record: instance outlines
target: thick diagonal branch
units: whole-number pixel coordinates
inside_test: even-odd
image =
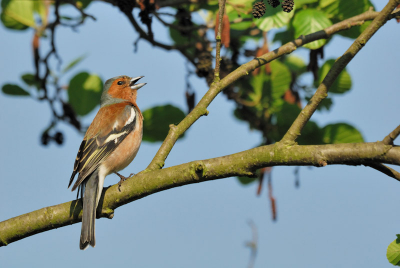
[[[388,4],[385,7],[373,21],[353,43],[347,51],[335,62],[313,96],[308,103],[300,113],[287,132],[282,139],[282,142],[291,143],[293,144],[306,124],[314,113],[321,102],[324,99],[328,96],[328,91],[340,74],[348,64],[382,26],[390,19],[392,11],[400,4],[400,0],[390,0]]]

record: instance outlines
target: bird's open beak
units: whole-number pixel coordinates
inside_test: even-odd
[[[138,77],[132,78],[130,81],[130,86],[132,90],[136,89],[137,90],[144,86],[145,85],[147,84],[145,83],[134,84],[137,82],[142,78],[145,76],[140,76]]]

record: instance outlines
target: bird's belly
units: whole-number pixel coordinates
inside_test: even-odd
[[[103,164],[107,167],[107,170],[109,170],[109,174],[120,171],[129,165],[135,157],[139,149],[142,139],[142,128],[136,128],[136,130],[129,134],[110,155]]]

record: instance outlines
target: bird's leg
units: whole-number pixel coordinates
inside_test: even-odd
[[[132,173],[127,177],[126,177],[122,175],[117,172],[114,173],[120,177],[120,181],[118,183],[118,188],[120,192],[120,188],[122,184],[122,182],[123,182],[127,179],[133,175],[134,175],[136,174]]]

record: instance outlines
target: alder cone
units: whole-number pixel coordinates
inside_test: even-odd
[[[253,6],[252,13],[254,18],[260,18],[265,14],[266,8],[265,4],[262,2],[256,2]]]
[[[187,29],[188,27],[193,26],[193,23],[191,19],[191,13],[186,9],[182,8],[178,8],[177,12],[175,16],[178,22],[179,27],[180,26],[183,26],[183,29],[179,29],[179,32],[184,36],[190,36],[191,32],[191,31]]]
[[[135,5],[135,2],[131,0],[118,0],[117,3],[118,6],[122,12],[127,13],[132,12],[133,9]]]
[[[283,11],[288,13],[292,11],[294,6],[294,0],[284,0],[283,2],[282,0],[282,5]]]
[[[278,0],[268,0],[269,5],[270,5],[274,8],[275,8],[280,5],[280,1]]]

